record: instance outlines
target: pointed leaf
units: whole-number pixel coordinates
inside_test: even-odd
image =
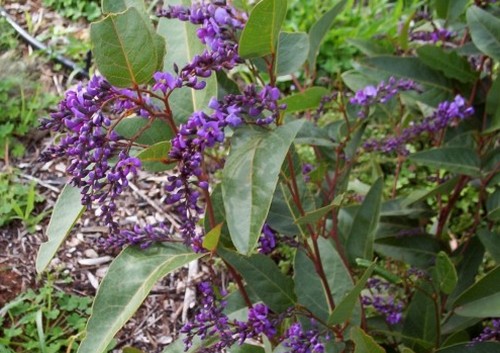
[[[243,58],[251,58],[262,57],[271,54],[275,54],[281,26],[285,18],[287,7],[287,0],[262,0],[254,7],[250,14],[249,18],[241,35],[239,43],[239,55]]]
[[[500,233],[491,231],[487,229],[483,228],[477,232],[478,236],[485,248],[495,261],[498,264],[500,264]]]
[[[134,117],[128,117],[119,122],[114,130],[123,138],[130,139],[143,129],[146,129],[135,140],[136,143],[148,145],[152,145],[171,140],[173,136],[173,133],[168,124],[161,120],[155,120],[148,129],[146,126],[151,120],[140,117],[132,116]]]
[[[203,247],[209,251],[213,251],[217,248],[219,241],[223,224],[224,223],[220,223],[217,225],[207,233],[206,234],[204,238],[202,243]]]
[[[355,345],[354,353],[384,353],[386,352],[381,346],[377,344],[374,338],[365,333],[361,328],[357,327],[352,327],[350,335],[351,335],[351,339]]]
[[[437,284],[443,293],[447,294],[451,294],[455,288],[457,284],[458,280],[458,276],[455,268],[452,262],[445,252],[442,251],[437,254],[436,260],[436,268],[435,266],[437,280]]]
[[[432,287],[429,283],[421,281],[416,285],[421,289],[416,291],[410,303],[404,323],[403,331],[403,335],[417,339],[418,340],[405,339],[403,342],[412,349],[418,352],[427,347],[427,343],[421,344],[419,340],[429,343],[432,347],[436,341],[439,322],[439,315],[436,311],[437,309],[433,297],[437,296]]]
[[[473,72],[467,59],[458,55],[455,51],[446,51],[440,47],[430,45],[426,45],[417,49],[417,53],[422,62],[432,68],[442,72],[445,76],[465,83],[472,82],[477,78],[477,74]]]
[[[408,156],[409,160],[419,164],[439,169],[443,169],[450,172],[472,176],[480,176],[480,160],[476,153],[473,149],[457,147],[445,147],[443,148],[438,148],[415,153]]]
[[[373,244],[375,236],[375,232],[378,225],[382,198],[383,186],[383,181],[380,177],[373,185],[358,210],[353,221],[353,224],[347,238],[346,246],[348,255],[353,264],[357,258],[363,258],[371,260],[373,253]]]
[[[472,344],[468,342],[466,343],[462,343],[437,350],[436,353],[489,353],[500,352],[500,342],[476,342]]]
[[[47,235],[48,239],[46,242],[42,243],[38,252],[36,262],[36,269],[39,274],[44,271],[71,230],[76,222],[80,217],[84,210],[84,206],[81,205],[81,195],[79,189],[68,184],[67,184],[62,191],[57,200],[47,229]]]
[[[308,57],[309,68],[310,72],[314,72],[316,65],[316,59],[319,52],[321,42],[333,24],[336,17],[341,13],[345,6],[348,0],[341,0],[329,10],[324,14],[321,17],[318,21],[314,23],[309,32],[309,44],[310,42]]]
[[[153,145],[143,150],[137,154],[137,158],[141,159],[142,169],[153,172],[158,172],[168,170],[173,168],[176,164],[171,163],[169,164],[167,160],[168,158],[168,154],[171,148],[171,143],[167,141],[163,141]]]
[[[335,303],[338,303],[344,299],[354,286],[350,273],[337,251],[330,241],[319,237],[318,241],[318,245],[320,252],[321,261],[323,265],[324,271],[327,277],[327,281]],[[353,315],[350,321],[353,324],[360,323],[361,315],[359,305],[356,305]]]
[[[472,6],[467,11],[467,22],[473,42],[477,48],[487,55],[492,57],[493,59],[500,60],[500,19],[486,11],[476,6]]]
[[[279,40],[277,56],[276,72],[278,76],[288,75],[293,73],[300,69],[306,60],[309,48],[309,36],[305,33],[299,33],[281,32],[279,36]]]
[[[293,280],[283,274],[275,263],[267,256],[259,254],[247,257],[226,249],[222,248],[218,250],[218,254],[241,274],[252,291],[267,305],[275,312],[280,313],[284,311],[295,304],[296,300]]]
[[[433,0],[433,4],[440,19],[444,19],[448,21],[453,21],[459,17],[464,11],[469,1],[467,0]]]
[[[152,77],[153,73],[158,69],[158,58],[157,47],[154,32],[151,31],[151,26],[136,7],[130,7],[124,12],[117,14],[110,14],[102,20],[91,24],[91,39],[94,47],[93,51],[98,69],[112,85],[120,87],[127,87],[148,82]]]
[[[455,313],[461,316],[475,318],[479,318],[500,317],[500,293],[497,293],[490,295],[460,306],[455,309]]]
[[[333,203],[327,206],[325,206],[314,211],[306,213],[303,217],[301,217],[294,222],[294,223],[303,225],[306,224],[314,224],[318,221],[324,216],[326,215],[333,209],[341,204],[341,197],[337,198],[339,199],[336,198]]]
[[[326,321],[329,315],[328,304],[326,299],[325,292],[319,277],[315,275],[315,268],[313,263],[307,256],[304,250],[300,249],[296,253],[294,261],[294,274],[295,292],[297,296],[297,302],[305,307],[322,320]]]
[[[454,304],[457,314],[470,317],[491,317],[500,316],[500,305],[487,304],[489,300],[492,303],[500,303],[500,266],[499,266],[489,272],[481,279],[466,290],[462,294],[455,302]],[[484,308],[490,309],[485,311]],[[487,311],[488,315],[484,316]]]
[[[497,76],[488,92],[486,103],[486,112],[490,115],[490,119],[488,119],[488,123],[486,128],[482,133],[490,133],[500,129],[500,104],[498,98],[500,94],[500,76]]]
[[[238,251],[244,254],[250,253],[256,244],[269,211],[275,190],[278,182],[281,166],[296,135],[302,125],[302,121],[295,121],[270,131],[242,129],[237,130],[242,134],[239,144],[237,138],[233,139],[236,143],[232,148],[225,165],[223,172],[222,191],[228,227],[233,242]]]
[[[87,325],[86,335],[79,348],[78,353],[104,353],[107,346],[114,336],[139,307],[157,281],[167,274],[188,263],[199,258],[204,255],[193,253],[182,245],[170,244],[158,244],[146,249],[141,249],[137,247],[129,247],[122,251],[118,257],[112,262],[106,275],[99,287],[92,309],[92,313]]]
[[[292,95],[284,98],[280,100],[280,104],[287,104],[286,113],[292,113],[300,111],[304,111],[310,109],[315,109],[320,105],[321,99],[329,93],[327,89],[323,87],[311,87],[303,92]]]
[[[328,319],[328,325],[335,325],[343,323],[349,320],[356,305],[359,301],[359,297],[361,292],[365,287],[367,281],[371,275],[376,265],[375,263],[372,263],[368,269],[367,269],[351,291],[338,303],[332,313]]]
[[[116,13],[125,11],[128,7],[135,7],[141,11],[146,12],[146,7],[143,0],[102,0],[102,12],[107,14],[108,13]]]

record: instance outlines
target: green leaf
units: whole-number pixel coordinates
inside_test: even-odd
[[[275,190],[278,182],[281,166],[296,135],[302,125],[302,121],[295,121],[279,127],[272,131],[267,131],[260,129],[238,129],[233,139],[235,141],[228,157],[223,171],[222,190],[228,228],[233,242],[238,251],[244,254],[250,253],[256,244],[269,211]]]
[[[361,292],[364,288],[376,265],[374,262],[364,273],[354,287],[336,306],[332,313],[328,319],[328,325],[335,325],[343,323],[349,320],[356,305],[359,301],[359,297]]]
[[[275,54],[281,26],[285,18],[287,7],[287,0],[262,0],[254,7],[250,14],[249,18],[241,35],[239,43],[239,55],[243,58],[251,58],[262,57],[271,54]]]
[[[415,153],[408,156],[409,160],[432,168],[442,169],[454,173],[467,175],[475,177],[480,176],[480,161],[478,156],[473,149],[458,147],[443,147]]]
[[[479,318],[500,317],[500,293],[495,293],[495,294],[485,297],[463,305],[456,308],[455,311],[456,314],[461,316],[475,318]]]
[[[124,347],[123,349],[123,353],[144,353],[143,351],[134,347],[130,347],[130,346],[128,347]]]
[[[154,172],[158,172],[168,170],[173,168],[177,164],[169,163],[167,162],[168,154],[171,148],[171,143],[167,141],[163,141],[153,145],[141,151],[137,156],[141,161],[143,169],[149,171]]]
[[[476,47],[484,53],[496,60],[500,60],[500,19],[484,10],[476,6],[472,6],[467,11],[467,24],[468,24],[472,40]]]
[[[202,243],[203,247],[209,251],[213,251],[217,248],[219,241],[223,224],[224,223],[220,223],[217,225],[207,233],[206,234],[204,238]]]
[[[373,245],[375,236],[375,232],[378,225],[383,191],[383,181],[380,177],[373,185],[355,215],[351,229],[347,237],[346,249],[350,260],[354,263],[357,258],[363,258],[371,260],[373,256]]]
[[[323,14],[319,20],[315,22],[309,31],[309,44],[310,42],[308,57],[309,69],[311,73],[315,71],[316,65],[316,59],[319,53],[320,46],[322,41],[332,25],[335,19],[343,10],[348,0],[341,0],[329,10],[324,14]]]
[[[490,220],[494,222],[500,221],[500,187],[496,187],[494,191],[488,195],[486,202],[486,208],[488,212],[487,217]],[[28,210],[26,210],[26,213],[29,214]]]
[[[465,343],[462,343],[437,350],[436,353],[492,353],[500,351],[500,343],[496,342],[479,342],[472,344],[469,342]]]
[[[323,87],[312,87],[307,89],[303,92],[292,95],[284,98],[279,101],[280,104],[287,104],[286,112],[291,113],[308,110],[309,109],[315,109],[320,105],[321,99],[329,93],[327,89]]]
[[[130,7],[125,12],[109,15],[99,22],[92,23],[90,32],[93,45],[96,63],[99,70],[111,84],[120,87],[129,87],[135,84],[142,84],[147,82],[151,79],[153,74],[158,68],[158,61],[157,44],[154,33],[151,29],[151,24],[146,21],[139,11],[134,7]]]
[[[474,317],[495,317],[500,316],[500,304],[495,305],[493,304],[500,303],[500,266],[499,266],[489,272],[482,278],[465,291],[458,298],[454,303],[456,313],[461,316]]]
[[[500,95],[500,76],[497,76],[493,82],[492,86],[488,92],[486,103],[486,112],[490,115],[490,119],[488,119],[488,124],[486,128],[482,133],[490,133],[500,129],[500,106],[498,98]]]
[[[433,5],[437,13],[439,18],[447,20],[449,22],[453,21],[459,17],[464,11],[469,1],[467,0],[433,0]]]
[[[207,48],[200,41],[196,34],[197,27],[187,22],[182,22],[164,18],[160,18],[157,31],[166,41],[168,48],[173,48],[165,58],[163,66],[165,70],[169,71],[173,70],[175,64],[180,68],[191,62],[196,55],[200,55]],[[196,90],[185,87],[180,89],[176,89],[171,95],[169,101],[175,118],[177,122],[185,122],[190,115],[195,111],[208,111],[208,103],[212,97],[217,97],[217,78],[213,73],[210,77],[202,79],[206,82],[206,87],[202,90]],[[181,3],[186,6],[190,6],[190,1],[183,0]]]
[[[478,236],[485,248],[495,261],[498,264],[500,264],[500,234],[497,232],[492,232],[485,228],[484,228],[477,231]]]
[[[295,255],[294,262],[294,274],[295,292],[297,296],[297,302],[305,307],[321,320],[326,321],[329,315],[328,305],[325,294],[325,291],[319,278],[316,274],[316,271],[313,263],[307,256],[304,250],[298,249]]]
[[[151,145],[171,140],[174,135],[167,123],[161,120],[155,120],[150,127],[147,127],[151,120],[140,117],[134,116],[123,119],[115,128],[114,131],[118,133],[122,137],[126,139],[131,139],[140,131],[143,129],[145,130],[136,138],[135,142],[140,144]]]
[[[276,70],[277,75],[280,76],[291,74],[299,70],[306,60],[309,48],[309,36],[305,33],[299,33],[281,32],[279,36]]]
[[[320,252],[321,261],[323,265],[324,271],[327,277],[327,281],[335,303],[338,303],[344,299],[352,289],[354,286],[350,273],[337,251],[330,241],[319,237],[318,241],[318,245]],[[356,324],[360,322],[361,315],[360,313],[359,306],[356,306],[351,321],[352,324]]]
[[[62,191],[57,200],[47,229],[47,233],[48,241],[41,244],[40,248],[37,255],[36,264],[36,270],[39,274],[44,271],[74,225],[84,211],[84,206],[81,205],[81,195],[79,189],[68,184],[67,184]]]
[[[422,85],[425,92],[414,97],[418,100],[424,102],[429,105],[437,105],[438,103],[451,97],[453,93],[451,82],[439,72],[430,68],[422,62],[419,58],[411,57],[385,56],[378,56],[374,57],[368,58],[359,61],[358,69],[361,73],[378,81],[387,79],[392,76],[399,79],[410,79]]]
[[[434,262],[436,254],[440,249],[440,246],[436,239],[430,236],[422,235],[418,237],[407,237],[403,238],[399,237],[392,237],[380,238],[375,241],[375,251],[380,254],[410,264],[410,265],[425,269]]]
[[[365,333],[361,328],[355,326],[350,329],[351,340],[355,343],[354,353],[384,353],[386,352],[381,346],[377,344],[374,338]]]
[[[220,248],[217,253],[241,274],[252,291],[267,305],[275,312],[280,313],[284,311],[295,304],[296,300],[293,280],[283,274],[275,263],[268,257],[262,254],[258,254],[247,257],[226,249]]]
[[[446,51],[440,47],[430,45],[426,45],[417,49],[417,53],[422,62],[433,69],[443,72],[446,77],[460,81],[465,83],[472,82],[477,78],[477,74],[473,72],[467,59],[458,55],[455,51]]]
[[[449,295],[447,301],[447,309],[451,310],[456,299],[468,288],[475,283],[476,277],[479,271],[480,266],[483,264],[484,254],[485,250],[478,237],[473,237],[470,242],[459,247],[455,252],[457,254],[468,254],[463,257],[457,266],[458,282],[456,287],[452,294]]]
[[[102,12],[106,14],[109,13],[117,13],[125,11],[128,7],[135,7],[141,11],[146,12],[146,8],[143,0],[102,0]]]
[[[303,217],[301,217],[294,222],[294,223],[302,225],[309,224],[314,224],[330,212],[334,208],[339,206],[341,202],[341,197],[339,197],[331,204],[323,207],[311,212],[306,213]]]
[[[437,254],[436,260],[436,267],[435,265],[437,284],[443,293],[447,294],[451,294],[455,288],[457,284],[458,280],[458,276],[455,268],[452,262],[445,252],[442,251]]]
[[[204,255],[193,253],[182,245],[172,244],[156,244],[147,249],[141,249],[137,247],[129,247],[122,251],[111,264],[105,277],[100,285],[93,304],[92,313],[87,325],[86,335],[79,348],[78,353],[104,353],[108,344],[119,330],[139,307],[157,281],[167,274]]]
[[[418,340],[416,341],[409,339],[403,340],[406,346],[408,346],[417,352],[422,352],[427,346],[427,344],[422,344],[418,341],[419,339],[429,343],[432,347],[435,344],[437,336],[439,321],[439,314],[435,311],[437,310],[436,305],[432,298],[436,296],[431,285],[423,280],[416,284],[420,289],[416,291],[408,307],[408,310],[405,318],[403,330],[403,335],[418,339]]]

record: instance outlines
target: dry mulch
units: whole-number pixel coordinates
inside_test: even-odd
[[[165,346],[177,337],[179,328],[186,319],[189,310],[194,304],[194,294],[191,288],[191,282],[197,282],[206,270],[192,266],[167,276],[156,285],[150,295],[134,316],[117,336],[118,348],[130,345],[151,353],[162,352]],[[54,282],[56,286],[70,293],[86,296],[94,296],[99,283],[104,276],[112,259],[117,253],[99,248],[96,244],[98,238],[106,235],[107,229],[99,224],[97,215],[87,212],[75,227],[51,263],[50,270],[62,280]],[[48,223],[48,216],[36,228],[34,233],[30,234],[20,222],[14,222],[0,229],[0,308],[29,288],[38,288],[45,276],[36,274],[35,267],[36,254],[41,243],[46,240],[45,233]],[[59,161],[42,164],[37,162],[39,154],[51,143],[53,138],[49,135],[36,132],[26,138],[27,153],[22,160],[0,161],[0,173],[11,167],[20,169],[20,179],[37,182],[37,190],[43,197],[44,201],[36,206],[36,212],[44,212],[52,209],[59,193],[67,180],[65,172],[66,161]],[[133,182],[136,188],[127,190],[122,197],[119,218],[132,225],[140,219],[161,220],[166,216],[161,208],[163,193],[160,182],[166,177],[141,173]],[[22,26],[26,26],[25,12],[29,12],[35,25],[33,34],[38,35],[50,31],[50,27],[55,25],[69,28],[83,39],[88,38],[88,25],[83,23],[72,23],[43,7],[40,1],[29,1],[7,1],[3,5],[12,17]],[[36,60],[40,80],[46,89],[61,95],[68,87],[67,77],[69,73],[53,70],[54,65],[47,60]],[[30,57],[33,51],[28,45],[21,44],[19,50],[25,58]],[[73,280],[68,286],[63,279],[69,277]]]

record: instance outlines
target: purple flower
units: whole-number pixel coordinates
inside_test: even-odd
[[[300,323],[293,323],[287,331],[285,337],[283,345],[291,350],[286,353],[324,353],[324,345],[320,339],[320,332],[314,329],[304,331]]]
[[[415,41],[429,42],[436,43],[440,41],[443,42],[448,42],[452,40],[456,35],[456,33],[443,28],[441,29],[435,29],[432,31],[420,31],[410,32],[410,40]]]
[[[474,114],[474,109],[466,103],[463,97],[457,95],[453,101],[446,101],[439,104],[435,112],[431,116],[424,118],[422,122],[412,124],[403,130],[399,136],[390,136],[380,140],[371,139],[365,142],[363,146],[366,151],[378,151],[386,153],[397,152],[404,155],[408,154],[405,145],[424,133],[428,133],[432,134],[441,131],[449,126],[457,126],[461,121],[470,117]]]
[[[473,339],[472,344],[480,342],[491,341],[500,341],[500,318],[495,318],[491,320],[491,324],[490,325],[485,327],[481,333],[476,337]]]
[[[192,61],[180,70],[179,76],[179,80],[183,85],[196,89],[203,89],[205,85],[204,81],[199,81],[198,78],[206,78],[210,76],[212,71],[218,71],[222,69],[231,69],[243,61],[238,57],[237,31],[242,30],[246,22],[247,18],[245,14],[239,12],[234,8],[230,6],[203,1],[188,7],[177,5],[173,6],[171,5],[159,11],[158,16],[172,19],[175,18],[182,21],[188,21],[200,27],[197,30],[197,35],[201,42],[209,47],[198,55],[195,56]],[[176,88],[178,83],[176,80]]]
[[[391,325],[394,325],[400,322],[402,318],[403,302],[390,293],[395,291],[396,288],[386,281],[381,280],[377,278],[370,278],[367,283],[367,287],[370,289],[371,295],[362,295],[362,304],[366,306],[372,306],[376,311],[385,316],[386,322]]]
[[[211,346],[200,349],[199,352],[206,353],[217,353],[221,352],[235,344],[243,344],[246,339],[256,338],[263,334],[271,338],[276,335],[276,322],[270,319],[271,314],[269,308],[263,304],[256,304],[249,309],[247,321],[230,320],[223,311],[226,305],[226,301],[220,301],[216,298],[211,285],[207,282],[203,282],[198,286],[201,296],[201,303],[200,308],[192,320],[185,325],[180,331],[186,334],[184,341],[186,351],[190,348],[194,337],[198,336],[203,340],[215,336],[219,339],[217,342]]]
[[[398,80],[393,77],[390,77],[387,82],[382,81],[376,86],[369,85],[356,92],[354,96],[350,99],[350,103],[354,105],[358,105],[366,109],[360,111],[357,115],[361,118],[365,118],[367,113],[366,108],[377,103],[385,103],[391,99],[395,95],[401,92],[413,90],[419,92],[420,88],[414,81],[406,79],[400,79]]]
[[[262,235],[260,236],[258,241],[260,246],[259,247],[259,252],[263,254],[268,254],[272,252],[276,247],[276,236],[277,234],[270,228],[268,224],[264,224],[262,231]]]

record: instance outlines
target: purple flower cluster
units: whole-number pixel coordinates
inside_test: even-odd
[[[140,160],[128,154],[128,147],[120,142],[120,138],[112,128],[112,122],[107,111],[117,115],[134,113],[144,117],[150,116],[153,106],[148,107],[149,101],[147,97],[139,97],[136,91],[114,88],[101,76],[93,76],[86,86],[80,84],[76,89],[67,91],[56,112],[41,122],[42,128],[66,133],[55,146],[50,147],[42,153],[41,160],[46,161],[63,156],[69,157],[70,161],[67,171],[71,176],[71,184],[79,188],[82,196],[81,203],[91,210],[93,204],[99,205],[97,212],[105,225],[110,228],[110,234],[107,239],[100,239],[103,245],[109,247],[120,247],[126,244],[138,244],[146,246],[156,239],[164,239],[170,237],[170,225],[164,224],[120,230],[113,216],[117,209],[116,200],[129,185],[129,179],[136,175],[141,166]]]
[[[366,151],[378,151],[386,153],[397,152],[404,155],[409,154],[405,145],[424,133],[428,133],[432,134],[440,131],[450,126],[456,126],[461,121],[474,115],[474,109],[466,103],[463,97],[457,95],[453,101],[446,101],[439,104],[435,112],[431,116],[427,117],[421,122],[412,124],[406,128],[397,136],[391,136],[380,140],[372,139],[365,142],[363,146]]]
[[[197,30],[197,35],[203,44],[205,44],[209,47],[200,54],[195,56],[192,61],[178,72],[178,68],[173,68],[179,75],[179,79],[167,79],[171,86],[175,86],[182,84],[195,89],[202,89],[206,86],[204,81],[198,81],[198,78],[205,78],[210,76],[212,71],[224,69],[232,69],[238,64],[242,62],[238,55],[237,37],[236,32],[243,29],[247,19],[246,14],[239,12],[231,6],[206,2],[194,4],[190,7],[186,7],[181,5],[170,5],[166,8],[159,11],[158,16],[172,19],[175,18],[182,21],[188,21],[200,27]]]
[[[243,344],[246,339],[258,338],[262,333],[272,339],[276,334],[276,322],[269,319],[270,313],[269,308],[263,304],[256,304],[248,311],[248,320],[245,322],[236,320],[230,321],[226,314],[223,312],[226,305],[226,301],[218,301],[211,286],[208,282],[204,282],[199,285],[199,289],[202,297],[200,309],[192,321],[186,324],[180,331],[186,335],[184,342],[186,351],[192,346],[192,342],[195,336],[199,336],[203,340],[213,336],[218,336],[219,340],[215,344],[202,349],[198,352],[207,353],[216,353],[221,352],[235,344]]]
[[[479,335],[473,339],[472,343],[475,343],[489,341],[500,341],[500,318],[495,318],[497,319],[492,319],[491,324],[491,326],[486,326],[483,330],[480,335]]]
[[[304,331],[300,323],[293,323],[286,332],[285,339],[283,343],[284,347],[290,348],[290,351],[286,351],[289,353],[323,353],[325,348],[323,343],[320,339],[320,332],[314,329]]]
[[[276,241],[277,234],[274,230],[270,228],[268,224],[264,224],[263,228],[262,229],[262,233],[258,241],[259,243],[259,252],[263,254],[270,254],[276,247],[277,246]]]
[[[390,77],[387,82],[383,81],[376,86],[370,85],[356,92],[354,96],[350,100],[351,104],[360,106],[366,108],[359,111],[357,115],[361,118],[365,118],[367,114],[367,108],[372,105],[379,103],[383,104],[390,100],[394,96],[400,92],[409,91],[411,90],[419,92],[420,88],[414,81],[407,79],[400,79],[398,80],[393,77]]]
[[[418,31],[410,32],[410,40],[415,41],[429,42],[436,43],[440,41],[443,42],[448,42],[452,40],[456,35],[456,33],[443,28],[439,29],[435,29],[432,31]]]
[[[59,104],[57,112],[51,114],[50,118],[42,121],[42,128],[66,133],[57,146],[53,146],[43,153],[41,159],[48,160],[65,155],[69,157],[71,162],[67,169],[72,178],[70,183],[81,189],[83,205],[90,209],[92,203],[96,202],[101,205],[101,211],[105,224],[114,229],[118,226],[112,216],[116,209],[115,200],[128,185],[128,178],[136,174],[141,164],[137,158],[131,157],[117,144],[119,137],[114,131],[110,131],[111,121],[102,111],[103,104],[108,101],[120,96],[120,92],[116,90],[106,81],[102,77],[94,76],[86,86],[79,85],[76,90],[69,90]],[[113,166],[109,161],[110,157],[118,155],[118,161]]]
[[[362,295],[362,302],[364,306],[372,306],[376,311],[385,316],[386,322],[391,325],[394,325],[400,322],[402,318],[403,303],[390,293],[395,291],[395,289],[389,282],[374,278],[370,278],[367,283],[367,287],[370,289],[371,295]]]
[[[195,228],[203,209],[199,204],[200,193],[198,188],[207,189],[208,185],[202,171],[203,155],[204,150],[224,141],[225,136],[224,130],[227,126],[236,127],[244,123],[245,115],[259,125],[271,124],[279,115],[279,111],[285,108],[277,103],[280,93],[277,88],[267,86],[258,92],[254,86],[248,86],[243,95],[227,95],[221,102],[213,98],[208,106],[215,111],[211,115],[201,112],[194,113],[185,124],[180,127],[178,135],[172,141],[171,158],[179,161],[177,173],[169,177],[165,189],[170,193],[165,202],[173,206],[181,219],[181,233],[185,243],[191,246],[197,252],[202,251],[202,233]],[[265,111],[269,115],[264,115]]]

